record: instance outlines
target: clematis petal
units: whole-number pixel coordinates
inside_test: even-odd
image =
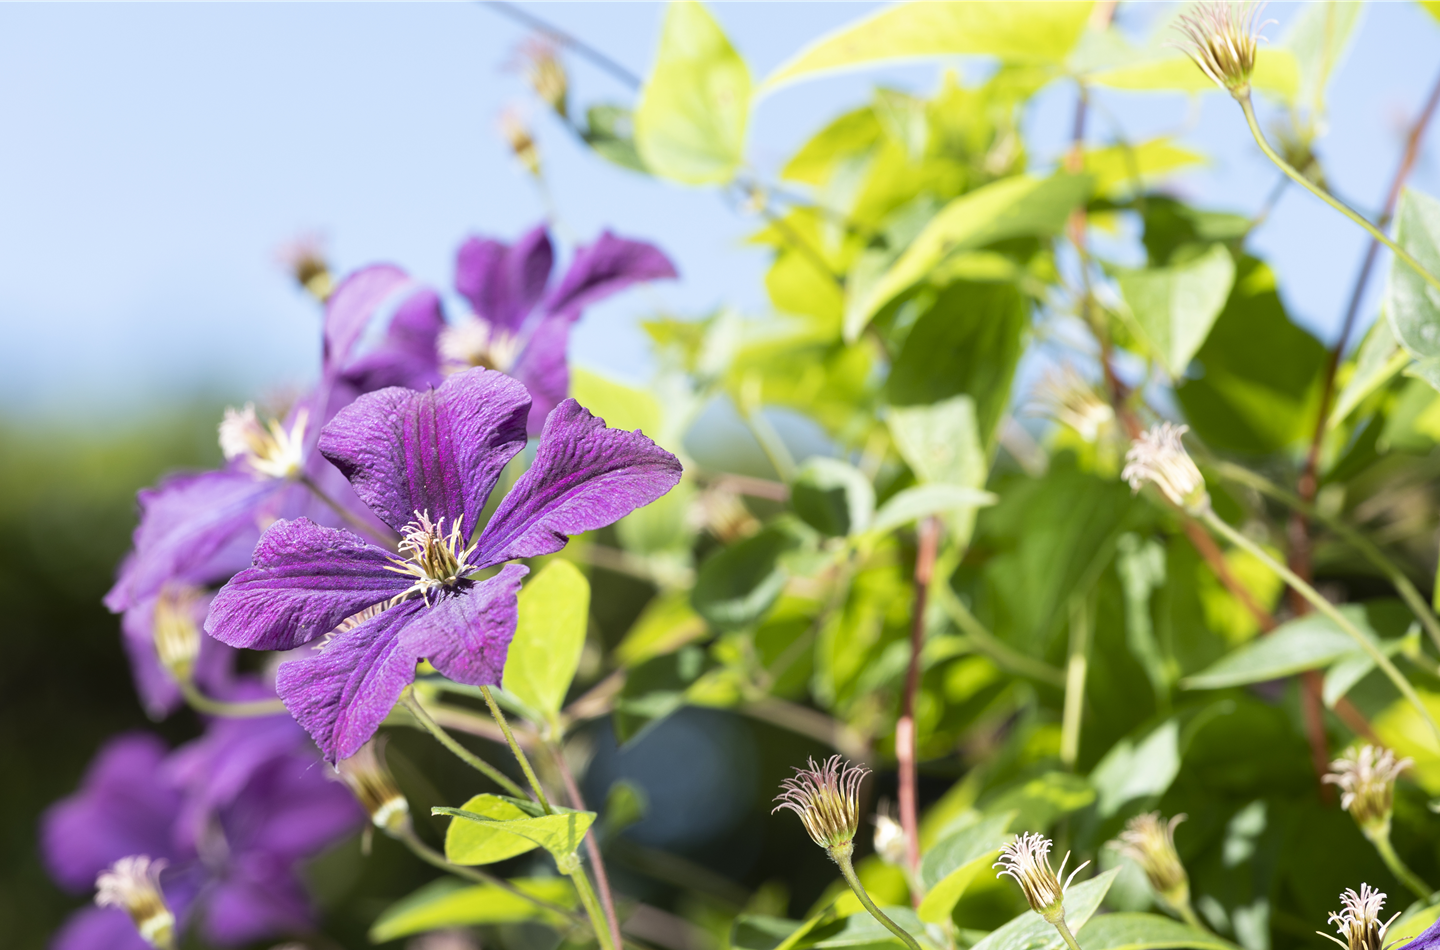
[[[422,287],[411,293],[396,309],[385,337],[374,349],[352,360],[343,370],[343,378],[357,394],[392,386],[399,386],[420,390],[441,382],[436,346],[437,339],[445,323],[440,297],[434,290]]]
[[[314,912],[291,863],[278,856],[262,853],[233,855],[225,876],[208,891],[204,904],[203,930],[210,943],[224,947],[238,946],[262,939],[309,928],[313,923]]]
[[[104,907],[88,906],[74,912],[52,937],[48,946],[50,950],[153,950],[150,944],[141,937],[129,915],[118,906]]]
[[[560,283],[548,295],[541,308],[546,313],[563,313],[575,316],[586,306],[622,290],[637,282],[677,277],[676,268],[664,253],[649,243],[620,238],[606,230],[593,244],[580,248]]]
[[[537,556],[560,550],[571,536],[608,525],[668,492],[681,478],[682,468],[677,458],[640,433],[610,428],[572,399],[567,399],[549,415],[539,440],[535,461],[500,504],[479,539],[474,562],[486,566],[517,558]]]
[[[426,605],[416,598],[399,604],[332,639],[319,654],[281,664],[277,674],[277,689],[288,710],[310,734],[330,762],[353,755],[376,731],[414,677],[417,658],[406,648],[398,632]]]
[[[345,619],[407,590],[410,582],[392,569],[394,556],[347,531],[323,527],[305,518],[277,522],[264,533],[256,547],[252,566],[236,574],[215,597],[206,621],[206,631],[221,642],[236,646],[268,650],[288,650],[335,629]]]
[[[159,774],[168,749],[157,737],[131,732],[109,740],[92,762],[77,792],[49,807],[40,820],[40,851],[51,876],[66,889],[82,893],[91,890],[98,873],[122,857],[139,854],[170,860],[173,865],[180,856],[171,842],[171,821],[180,804],[180,794]]]
[[[156,720],[166,717],[182,704],[182,696],[173,676],[161,663],[155,646],[154,615],[158,594],[146,598],[125,611],[121,619],[122,641],[129,660],[137,691],[148,716]],[[234,658],[234,650],[211,637],[201,636],[199,651],[193,672],[194,680],[210,693],[229,680]],[[210,595],[199,595],[190,604],[197,632],[203,624],[211,601]]]
[[[355,346],[360,340],[378,308],[398,290],[411,281],[409,275],[394,265],[382,264],[363,268],[349,275],[339,284],[327,304],[324,325],[324,352],[322,376],[330,380],[352,360]]]
[[[297,724],[287,718],[305,744],[259,768],[244,789],[221,815],[227,841],[237,854],[261,853],[281,856],[292,862],[318,853],[338,839],[362,827],[367,815],[344,783],[332,781],[334,770],[319,764],[317,750]]]
[[[528,434],[539,435],[549,414],[569,393],[569,373],[567,359],[568,336],[573,320],[564,314],[553,314],[545,317],[538,325],[509,373],[524,384],[532,399],[527,425]]]
[[[319,449],[349,479],[357,494],[390,526],[400,532],[421,511],[433,518],[462,519],[462,534],[470,536],[501,469],[525,444],[525,422],[531,400],[523,385],[501,373],[477,368],[452,375],[438,388],[421,393],[394,387],[362,396],[338,414],[321,434]]]
[[[512,332],[517,331],[543,294],[553,265],[553,248],[544,225],[531,230],[512,246],[493,240],[471,237],[462,244],[457,254],[455,282],[456,290],[469,301],[476,314],[492,324]]]
[[[406,627],[402,635],[407,649],[418,657],[426,659],[442,674],[453,681],[469,685],[499,685],[509,646],[515,632],[518,615],[517,595],[528,568],[510,563],[494,576],[455,596],[443,597]]]

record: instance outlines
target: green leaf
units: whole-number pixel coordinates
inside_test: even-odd
[[[1055,928],[1034,911],[1026,911],[973,945],[972,950],[1063,950],[1063,939]],[[1116,867],[1082,883],[1072,886],[1064,896],[1065,920],[1072,933],[1080,931],[1099,907],[1120,869]]]
[[[1057,771],[1046,773],[1038,777],[1020,782],[1000,791],[983,802],[983,811],[988,814],[1016,813],[1012,826],[1031,830],[1047,828],[1060,817],[1086,807],[1097,798],[1095,789],[1085,777]]]
[[[432,809],[432,814],[447,815],[477,826],[482,832],[479,843],[473,850],[457,849],[456,854],[450,851],[450,837],[447,830],[447,859],[457,864],[492,863],[464,859],[487,853],[487,842],[490,835],[504,835],[508,838],[520,838],[546,849],[559,861],[563,862],[575,853],[596,816],[594,812],[583,812],[555,807],[555,814],[541,816],[497,819],[481,811],[437,806]],[[493,804],[486,802],[486,811],[497,811]],[[451,822],[452,828],[458,823]]]
[[[657,657],[629,669],[620,695],[616,700],[612,719],[618,741],[623,745],[629,744],[664,718],[677,711],[686,704],[688,691],[706,669],[706,652],[695,645],[687,645],[675,652]]]
[[[927,923],[941,923],[950,917],[955,905],[978,873],[991,864],[999,851],[1012,837],[1006,830],[1017,813],[1012,811],[985,817],[973,824],[943,839],[925,854],[921,869],[921,876],[926,892],[917,912],[920,919]]]
[[[954,515],[959,512],[995,504],[998,500],[997,496],[989,492],[964,486],[936,484],[914,486],[900,491],[887,500],[876,514],[871,530],[878,533],[888,532],[902,525],[933,515]]]
[[[525,584],[519,595],[519,619],[504,667],[503,688],[529,707],[554,719],[558,714],[579,663],[584,644],[589,615],[590,586],[584,575],[569,561],[553,560]]]
[[[373,924],[368,935],[371,943],[384,943],[401,937],[438,929],[553,919],[555,915],[540,908],[530,901],[494,884],[470,885],[448,876],[430,883],[388,907]],[[557,877],[511,879],[510,884],[527,894],[563,906],[574,905],[574,890],[569,881]]]
[[[698,614],[715,627],[722,629],[741,627],[756,621],[771,607],[782,591],[789,575],[780,563],[780,556],[796,546],[795,535],[783,527],[772,524],[753,536],[722,550],[707,560],[700,568],[692,594],[692,603]]]
[[[972,54],[991,56],[1013,63],[1060,63],[1075,45],[1088,21],[1090,4],[1047,2],[1017,5],[999,0],[984,2],[912,3],[885,9],[818,40],[785,63],[766,79],[762,88],[768,89],[801,78],[888,61]]]
[[[1387,318],[1383,316],[1372,325],[1356,355],[1353,370],[1336,400],[1327,423],[1327,429],[1333,429],[1345,420],[1360,403],[1401,371],[1411,359],[1410,355],[1398,345]]]
[[[582,134],[585,141],[597,154],[617,165],[643,173],[648,172],[636,149],[633,137],[633,114],[629,108],[610,104],[597,104],[587,109],[586,126]]]
[[[1172,379],[1182,376],[1196,352],[1201,347],[1225,305],[1234,282],[1235,268],[1231,255],[1223,245],[1216,243],[1205,253],[1182,264],[1128,273],[1119,278],[1120,287],[1136,326]]]
[[[741,163],[751,94],[749,69],[705,7],[694,0],[674,0],[667,9],[655,65],[643,89],[634,117],[635,145],[646,168],[657,175],[687,184],[721,183],[730,180]]]
[[[900,941],[882,924],[868,913],[856,913],[812,932],[810,936],[819,938],[808,945],[815,948],[835,948],[869,946],[881,944],[899,945]],[[912,908],[887,906],[880,909],[894,922],[913,936],[928,942],[925,927]]]
[[[707,628],[705,622],[691,607],[688,592],[674,591],[657,596],[649,602],[616,649],[616,659],[625,667],[637,666],[655,657],[668,654],[705,635]]]
[[[978,434],[974,400],[965,394],[927,405],[891,407],[886,421],[897,450],[920,482],[979,488],[984,482],[987,468]]]
[[[1121,144],[1085,150],[1083,171],[1092,177],[1094,192],[1097,196],[1112,198],[1143,191],[1152,180],[1167,173],[1206,161],[1203,156],[1173,144],[1171,139],[1160,138],[1133,145]]]
[[[1316,116],[1323,115],[1324,97],[1327,84],[1343,60],[1362,10],[1360,2],[1328,2],[1302,5],[1290,21],[1282,42],[1282,46],[1291,50],[1297,62],[1299,81],[1296,99]]]
[[[662,420],[662,409],[656,397],[649,392],[610,379],[580,367],[571,367],[570,395],[596,416],[603,418],[608,427],[629,430],[640,430],[652,439],[659,439]]]
[[[833,537],[860,533],[869,528],[875,505],[875,493],[870,481],[858,468],[840,459],[816,457],[807,461],[797,473],[791,485],[791,504],[799,517],[822,534]]]
[[[1324,615],[1313,613],[1290,621],[1227,655],[1206,669],[1182,681],[1182,687],[1188,689],[1216,689],[1267,681],[1326,666],[1359,649],[1353,640]],[[1365,610],[1359,605],[1346,605],[1338,609],[1363,632],[1373,635]]]
[[[1088,176],[1059,173],[1043,178],[1026,175],[1013,176],[983,186],[952,200],[935,216],[893,264],[855,300],[848,302],[844,330],[846,340],[854,341],[883,306],[899,294],[924,279],[942,261],[958,252],[975,249],[1012,237],[1056,234],[1063,226],[1071,211],[1088,197],[1091,188]]]
[[[1375,662],[1368,653],[1356,649],[1335,662],[1326,673],[1322,693],[1322,698],[1327,708],[1333,708],[1355,685],[1376,668]],[[1417,622],[1404,637],[1378,641],[1381,653],[1392,658],[1396,653],[1418,651],[1420,631]]]
[[[1239,950],[1235,945],[1213,934],[1169,918],[1147,913],[1122,913],[1105,914],[1092,919],[1082,928],[1075,932],[1077,941],[1086,950]]]
[[[1392,263],[1385,294],[1384,308],[1396,340],[1417,360],[1440,358],[1440,294],[1406,263],[1396,258]],[[1395,241],[1432,274],[1440,273],[1440,201],[1408,188],[1402,195],[1396,216]]]
[[[1092,73],[1087,80],[1092,83],[1112,88],[1136,91],[1220,92],[1222,88],[1210,80],[1186,55],[1167,55]],[[1251,84],[1255,89],[1275,94],[1288,101],[1295,99],[1300,87],[1300,70],[1294,55],[1287,49],[1260,47]]]
[[[1440,918],[1440,903],[1424,907],[1423,902],[1417,902],[1386,930],[1386,944],[1402,945],[1416,938]],[[1439,12],[1436,18],[1440,18]],[[1440,7],[1439,1],[1436,6]]]
[[[729,945],[737,950],[788,950],[796,944],[824,919],[824,914],[817,915],[803,922],[759,914],[739,914],[732,922]]]
[[[532,850],[538,845],[527,838],[507,833],[492,825],[483,825],[468,821],[452,821],[447,829],[445,843],[445,853],[452,862],[465,865],[491,864]],[[490,794],[481,794],[473,797],[463,805],[463,810],[501,822],[530,817],[526,812],[504,797]]]
[[[1175,720],[1170,720],[1155,729],[1138,744],[1127,738],[1117,742],[1091,772],[1089,779],[1098,793],[1097,809],[1102,819],[1114,815],[1125,804],[1136,799],[1163,795],[1169,788],[1180,769],[1179,726]]]

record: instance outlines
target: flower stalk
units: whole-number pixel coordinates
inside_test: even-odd
[[[481,686],[480,690],[494,719],[499,726],[513,754],[520,765],[533,792],[536,799],[547,814],[552,814],[553,810],[543,789],[524,751],[516,740],[505,716],[495,700],[489,687]]]
[[[446,732],[428,713],[410,688],[403,694],[400,701],[422,726],[434,736],[442,745],[467,764],[488,778],[508,794],[521,798],[525,797],[523,789],[502,772],[467,749]]]

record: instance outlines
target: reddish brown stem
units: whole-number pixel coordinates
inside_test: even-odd
[[[592,827],[586,832],[585,843],[594,873],[598,894],[615,948],[624,947],[608,877],[595,833]],[[551,745],[551,752],[572,808],[582,812],[588,810],[579,789],[559,747]]]
[[[915,603],[911,626],[911,650],[902,700],[902,713],[896,728],[896,749],[899,771],[899,803],[900,821],[906,836],[908,863],[913,873],[918,873],[920,861],[916,759],[917,741],[914,710],[920,679],[920,658],[923,646],[928,589],[932,579],[940,535],[940,524],[934,517],[922,520],[918,530],[918,548],[914,571]],[[921,896],[917,893],[911,896],[917,905]]]

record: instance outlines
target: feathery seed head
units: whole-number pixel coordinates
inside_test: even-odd
[[[1188,905],[1189,899],[1188,877],[1175,849],[1173,834],[1176,826],[1187,817],[1182,813],[1165,822],[1158,811],[1132,817],[1114,843],[1121,853],[1135,861],[1145,873],[1153,889],[1168,903],[1177,909]]]
[[[410,826],[410,811],[407,799],[399,789],[383,758],[383,740],[373,739],[364,744],[354,755],[338,762],[336,768],[339,779],[345,783],[369,814],[375,826],[392,835],[403,833]]]
[[[1411,758],[1397,759],[1391,749],[1365,744],[1353,748],[1331,763],[1332,772],[1323,777],[1323,781],[1339,786],[1342,792],[1341,804],[1352,816],[1363,832],[1370,838],[1388,836],[1392,809],[1394,784],[1400,773],[1415,764]]]
[[[318,234],[304,233],[277,249],[276,256],[279,262],[301,287],[322,303],[326,302],[335,289],[335,282],[325,254],[324,241]]]
[[[1249,97],[1251,76],[1254,71],[1260,31],[1269,23],[1255,23],[1265,4],[1250,0],[1203,0],[1179,18],[1176,28],[1185,38],[1179,46],[1210,79],[1237,99]]]
[[[905,865],[908,851],[906,837],[903,827],[893,816],[888,807],[882,806],[879,812],[873,816],[874,830],[874,850],[886,864],[897,867]]]
[[[1327,921],[1335,926],[1343,940],[1322,932],[1316,932],[1347,950],[1383,950],[1385,932],[1393,921],[1400,916],[1398,912],[1382,924],[1379,919],[1386,898],[1385,894],[1362,883],[1359,894],[1349,888],[1340,895],[1343,909],[1340,913],[1331,912]]]
[[[838,860],[838,856],[848,857],[853,849],[853,841],[858,829],[859,814],[858,795],[861,782],[869,772],[867,768],[844,762],[840,755],[834,755],[819,765],[811,758],[806,769],[796,769],[796,775],[782,783],[782,792],[775,798],[778,803],[771,813],[787,808],[798,814],[812,839]]]
[[[999,875],[1008,875],[1019,884],[1031,908],[1052,925],[1064,920],[1063,896],[1074,876],[1090,862],[1084,862],[1072,871],[1070,878],[1061,884],[1058,875],[1063,873],[1069,858],[1068,851],[1058,873],[1050,867],[1048,855],[1053,843],[1043,835],[1036,833],[1026,833],[1021,835],[1002,849],[998,861],[992,866],[1001,868]]]
[[[1182,437],[1189,427],[1164,422],[1148,430],[1133,442],[1126,454],[1126,464],[1121,475],[1137,493],[1145,483],[1152,483],[1173,503],[1194,516],[1209,511],[1210,501],[1203,477],[1184,447]]]

